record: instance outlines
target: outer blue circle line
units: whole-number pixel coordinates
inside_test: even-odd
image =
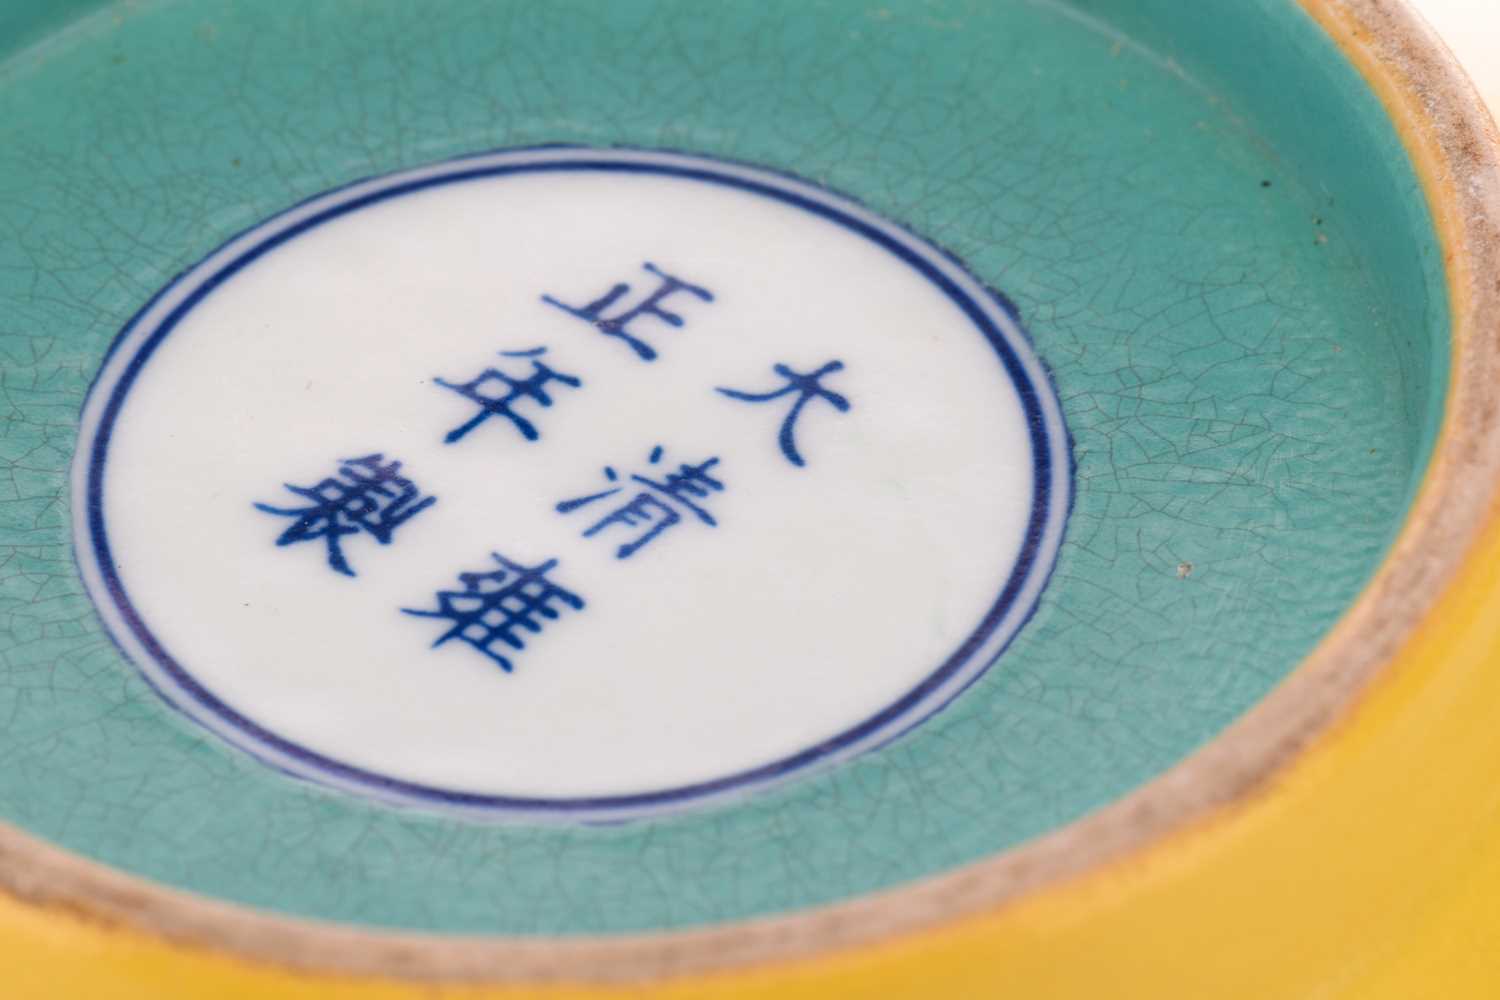
[[[569,159],[561,161],[495,164],[426,177],[374,190],[316,213],[245,250],[199,284],[161,322],[131,358],[105,405],[88,459],[86,492],[88,532],[108,595],[137,640],[183,694],[254,741],[240,747],[254,754],[258,742],[318,772],[403,798],[493,811],[554,814],[630,812],[759,785],[799,770],[892,726],[966,665],[1009,612],[1033,571],[1048,524],[1053,467],[1046,425],[1038,391],[1007,340],[981,306],[923,256],[899,240],[834,205],[752,179],[670,161],[660,163],[603,159]],[[223,283],[273,249],[328,221],[379,202],[441,185],[513,174],[566,171],[654,174],[706,182],[751,192],[797,207],[868,238],[922,274],[963,311],[993,346],[1023,405],[1033,460],[1033,500],[1022,548],[1005,585],[978,626],[945,662],[899,699],[863,721],[810,748],[771,763],[712,780],[651,792],[594,797],[552,798],[475,794],[398,779],[332,759],[281,737],[223,702],[183,668],[151,631],[130,600],[113,562],[103,510],[103,489],[112,432],[128,392],[155,351],[182,319]],[[192,268],[172,281],[126,324],[105,357],[109,358],[167,292],[191,276]],[[942,708],[983,674],[987,664],[940,703],[883,736],[881,743],[894,739]],[[910,240],[963,268],[954,258],[911,233]],[[1035,610],[1034,604],[994,656],[997,660]],[[257,225],[236,240],[285,218],[296,206]],[[996,293],[995,302],[1012,317],[1015,309]],[[173,699],[146,675],[147,681],[171,704]],[[449,162],[464,164],[474,157]]]

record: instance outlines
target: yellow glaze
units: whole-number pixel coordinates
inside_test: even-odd
[[[1343,997],[1353,998],[1494,997],[1500,981],[1500,725],[1500,674],[1489,651],[1500,647],[1500,519],[1493,519],[1480,546],[1427,625],[1351,717],[1264,789],[1236,808],[1126,861],[988,916],[865,951],[791,965],[646,987],[448,988],[328,979],[178,947],[126,930],[0,897],[0,963],[8,996],[27,998],[297,997],[320,998],[498,997],[827,1000],[832,997],[1214,998]]]
[[[0,998],[113,1000],[315,998],[545,997],[560,1000],[631,997],[649,1000],[829,1000],[833,998],[1015,998],[1264,1000],[1289,997],[1462,1000],[1500,996],[1500,660],[1500,510],[1491,510],[1486,530],[1429,617],[1348,716],[1264,785],[1237,803],[1133,856],[981,916],[860,951],[645,986],[448,987],[330,977],[264,965],[172,943],[83,915],[0,895]],[[1440,229],[1451,234],[1452,202],[1419,127],[1389,101],[1423,175]],[[1319,0],[1304,3],[1368,72],[1368,59]],[[1463,332],[1454,345],[1454,366],[1464,364]]]

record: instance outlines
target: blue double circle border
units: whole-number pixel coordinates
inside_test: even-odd
[[[232,743],[289,774],[389,801],[499,817],[605,822],[652,816],[743,794],[881,746],[928,718],[980,677],[1001,654],[1035,610],[1061,544],[1074,493],[1071,446],[1056,392],[1009,302],[970,274],[955,258],[852,200],[792,176],[755,167],[675,152],[557,146],[503,151],[467,157],[348,185],[304,202],[237,236],[158,293],[117,335],[86,401],[73,475],[75,534],[80,571],[110,634],[151,684],[171,705]],[[192,310],[237,273],[292,239],[354,211],[438,186],[517,175],[565,172],[661,176],[733,188],[795,206],[876,244],[921,274],[955,304],[990,344],[1022,403],[1032,455],[1033,487],[1030,515],[1020,554],[983,619],[950,656],[914,687],[884,709],[820,743],[768,764],[699,783],[628,795],[556,798],[480,794],[403,780],[342,762],[290,741],[221,700],[172,655],[132,603],[112,557],[104,499],[112,434],[133,385],[160,345]]]

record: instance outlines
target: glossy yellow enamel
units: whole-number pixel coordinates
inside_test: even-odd
[[[545,990],[455,988],[438,995],[703,998],[954,997],[1341,997],[1489,996],[1500,975],[1500,952],[1492,944],[1500,925],[1500,726],[1494,725],[1500,682],[1490,651],[1500,647],[1500,525],[1492,522],[1482,544],[1425,628],[1348,721],[1245,804],[1136,858],[994,914],[869,951],[793,965],[634,990],[556,987]],[[0,897],[0,960],[11,997],[157,998],[167,995],[230,997],[431,997],[432,987],[326,979],[177,947],[128,931]]]
[[[1122,862],[985,915],[877,947],[808,961],[644,986],[446,987],[325,977],[182,946],[77,914],[0,895],[0,996],[22,998],[339,998],[496,997],[828,1000],[832,998],[1198,998],[1468,998],[1500,995],[1500,680],[1500,513],[1492,510],[1487,529],[1428,619],[1349,715],[1262,787],[1234,806]],[[1451,225],[1450,202],[1418,128],[1390,101],[1424,176],[1440,229]],[[1360,63],[1366,60],[1319,3],[1309,7]],[[1464,337],[1479,333],[1459,331],[1453,364],[1464,364]]]
[[[1244,804],[1129,861],[988,916],[867,951],[799,964],[642,988],[554,987],[543,990],[421,987],[316,977],[183,948],[71,915],[0,898],[0,962],[12,997],[378,997],[485,996],[717,998],[942,997],[1345,997],[1489,997],[1500,976],[1500,952],[1491,943],[1500,924],[1500,727],[1494,723],[1500,680],[1490,651],[1500,647],[1500,525],[1493,521],[1456,586],[1382,681],[1345,723]]]

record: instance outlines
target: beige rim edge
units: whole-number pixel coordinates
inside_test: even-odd
[[[1406,526],[1374,580],[1334,629],[1289,679],[1212,743],[1160,777],[1091,816],[1008,852],[905,887],[802,913],[697,930],[634,936],[545,940],[443,937],[365,930],[269,915],[171,890],[87,861],[0,823],[0,888],[26,901],[245,958],[317,971],[425,980],[507,982],[635,982],[798,959],[868,945],[982,914],[1131,854],[1252,795],[1341,717],[1373,683],[1455,573],[1495,500],[1500,477],[1500,416],[1491,386],[1500,383],[1500,309],[1500,243],[1493,220],[1500,220],[1500,170],[1493,124],[1470,83],[1428,27],[1399,0],[1298,0],[1352,59],[1391,112],[1421,176],[1445,252],[1453,324],[1454,360],[1442,438]]]

